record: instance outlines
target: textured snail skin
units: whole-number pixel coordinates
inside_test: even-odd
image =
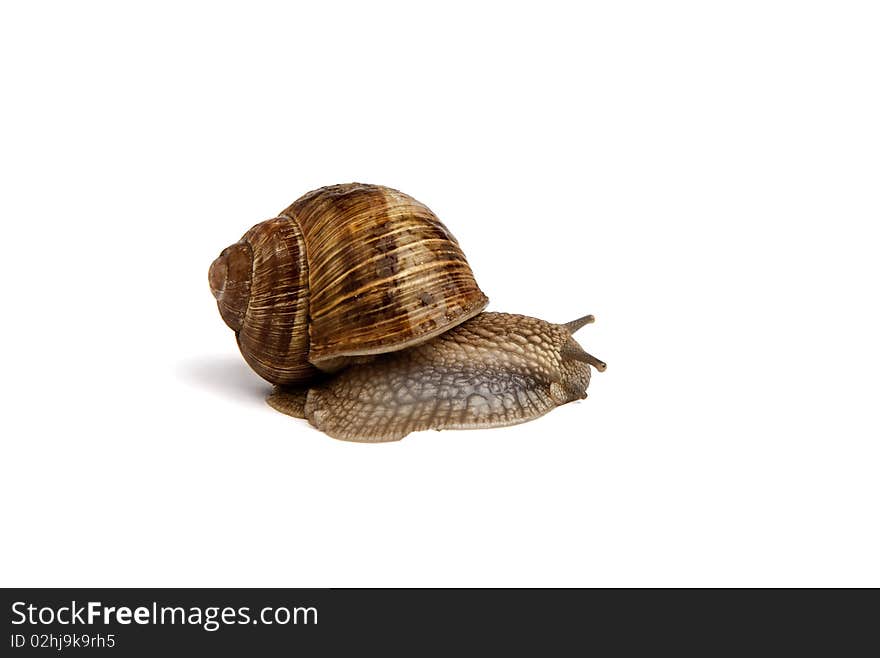
[[[486,312],[427,342],[396,353],[379,355],[306,388],[277,387],[267,402],[282,413],[306,418],[317,428],[337,439],[365,442],[399,441],[412,431],[501,427],[521,423],[538,417],[563,404],[585,398],[592,366],[604,371],[605,364],[585,352],[570,334],[594,319],[590,315],[562,326],[527,316]]]

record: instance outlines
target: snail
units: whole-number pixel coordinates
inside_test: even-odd
[[[427,207],[404,193],[382,186],[353,183],[321,188],[303,195],[277,217],[254,225],[238,242],[224,249],[209,268],[209,283],[223,321],[234,331],[241,353],[252,369],[276,387],[266,401],[278,411],[307,420],[333,438],[367,442],[395,441],[417,430],[483,428],[516,424],[534,419],[567,402],[585,398],[592,367],[603,372],[605,364],[583,350],[571,335],[594,318],[589,315],[561,325],[522,315],[484,312],[487,302],[456,239]]]

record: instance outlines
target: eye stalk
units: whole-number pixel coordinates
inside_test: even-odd
[[[568,332],[568,333],[572,335],[585,325],[594,323],[596,318],[592,315],[587,315],[569,322],[562,325]]]
[[[602,372],[606,371],[607,366],[604,362],[583,350],[573,339],[569,339],[562,349],[563,355],[574,360],[586,363],[594,367],[597,371]],[[585,325],[594,323],[596,318],[592,315],[587,315],[582,317],[561,325],[571,336]]]

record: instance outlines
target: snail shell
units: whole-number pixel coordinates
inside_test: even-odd
[[[235,331],[240,351],[249,365],[266,380],[276,384],[294,384],[312,381],[321,369],[332,373],[358,357],[393,352],[424,343],[479,314],[489,301],[478,286],[457,240],[426,206],[399,191],[380,186],[354,183],[321,188],[302,196],[277,217],[253,226],[238,242],[225,249],[209,268],[209,282],[223,320]]]

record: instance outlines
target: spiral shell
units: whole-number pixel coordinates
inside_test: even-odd
[[[322,188],[304,195],[275,218],[254,226],[239,242],[224,250],[209,270],[209,280],[222,317],[235,332],[244,358],[259,375],[276,384],[301,383],[313,378],[319,369],[333,371],[353,357],[391,352],[424,342],[478,314],[489,301],[479,288],[457,240],[427,207],[403,193],[385,187],[353,183]]]

